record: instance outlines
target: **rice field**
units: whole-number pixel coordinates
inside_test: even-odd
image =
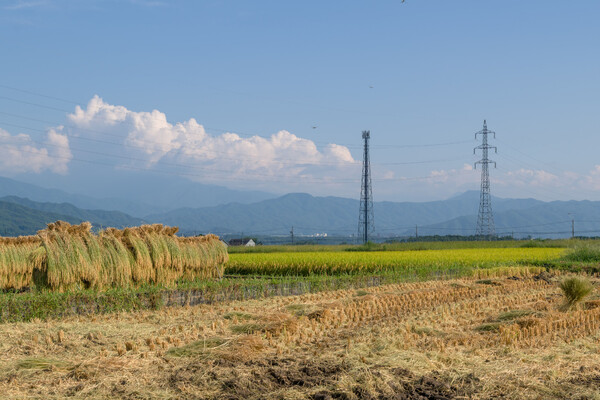
[[[213,303],[101,314],[59,314],[43,321],[34,316],[27,322],[3,323],[0,332],[0,390],[4,398],[61,398],[262,399],[364,399],[458,398],[591,399],[600,397],[596,383],[600,376],[600,307],[599,278],[568,279],[573,274],[541,266],[565,258],[566,249],[546,247],[440,249],[436,250],[239,253],[228,255],[218,237],[178,238],[175,229],[158,225],[120,230],[110,229],[94,234],[88,225],[71,226],[60,222],[32,237],[0,240],[0,274],[4,287],[20,288],[33,286],[55,292],[91,289],[99,292],[110,287],[134,287],[143,283],[206,282],[225,276],[212,286],[233,292],[247,281],[265,281],[265,290],[278,279],[298,283],[317,282],[316,277],[330,279],[379,278],[377,286],[336,290],[315,285],[313,293],[293,296],[273,296],[256,300],[232,301],[223,297]],[[562,293],[570,286],[581,290],[571,290],[572,298]]]
[[[566,277],[545,272],[539,273],[523,267],[497,268],[494,276],[484,280],[478,277],[393,284],[361,290],[338,290],[304,295],[139,312],[71,317],[54,321],[5,324],[0,332],[0,390],[5,398],[150,398],[173,399],[299,399],[429,398],[598,399],[600,320],[599,280],[591,279],[594,289],[576,308],[566,311],[562,306],[565,300],[559,285]]]
[[[476,248],[472,249],[456,249],[413,251],[349,252],[296,252],[274,253],[244,253],[230,254],[230,259],[225,272],[231,274],[299,275],[354,273],[374,273],[393,270],[400,270],[416,274],[426,274],[432,271],[445,271],[449,270],[460,271],[477,268],[488,268],[502,266],[544,262],[558,260],[564,253],[566,249],[556,248]]]

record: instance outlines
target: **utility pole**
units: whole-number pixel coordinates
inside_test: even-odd
[[[415,238],[418,239],[418,225],[415,225]]]
[[[495,139],[495,132],[488,130],[486,120],[484,120],[483,129],[475,134],[476,140],[478,135],[482,135],[482,144],[473,149],[475,155],[477,149],[482,150],[482,159],[475,163],[475,170],[478,164],[482,165],[481,180],[480,202],[477,225],[476,235],[482,239],[489,240],[496,236],[491,201],[489,173],[489,164],[494,164],[495,169],[496,163],[488,158],[488,153],[489,149],[494,149],[497,154],[497,147],[488,145],[488,134],[493,134]]]
[[[294,243],[294,230],[293,225],[290,232],[291,236],[291,240],[293,246]]]
[[[569,213],[567,214],[571,216],[571,227],[572,235],[571,237],[572,239],[575,238],[575,230],[574,219],[574,215],[573,213]]]
[[[362,239],[363,243],[367,243],[369,239],[369,235],[374,232],[374,218],[373,207],[370,163],[369,152],[369,147],[370,131],[363,131],[362,136],[364,144],[363,162],[361,184],[361,193],[359,215],[358,234],[359,240]]]

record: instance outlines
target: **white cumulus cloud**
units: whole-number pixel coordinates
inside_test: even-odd
[[[473,167],[469,164],[463,164],[462,168],[458,169],[449,169],[435,170],[431,171],[429,176],[424,180],[431,184],[447,183],[450,182],[454,185],[463,185],[471,183],[479,179],[477,174],[471,173],[473,171]]]
[[[141,164],[145,168],[161,168],[165,166],[176,166],[201,175],[206,181],[216,177],[225,178],[244,178],[257,180],[275,178],[322,179],[327,175],[339,173],[341,169],[357,165],[347,147],[335,144],[330,144],[319,149],[313,141],[299,137],[283,129],[267,137],[256,136],[243,137],[235,133],[228,133],[213,135],[206,132],[205,128],[193,118],[183,122],[170,123],[165,114],[157,110],[140,112],[130,110],[125,107],[107,103],[95,95],[85,108],[77,106],[74,113],[67,116],[75,135],[100,137],[121,143],[134,164]],[[82,128],[82,132],[77,132],[77,128]]]
[[[515,171],[510,171],[506,174],[510,181],[513,185],[526,186],[532,185],[533,186],[559,186],[562,184],[561,179],[559,176],[543,170],[520,169]]]
[[[68,171],[68,164],[72,157],[67,136],[61,133],[62,127],[48,129],[46,139],[40,142],[34,140],[28,135],[23,133],[12,135],[5,130],[0,128],[0,171],[7,173],[25,173],[29,172],[38,173],[47,170],[51,171],[55,173],[64,174]]]

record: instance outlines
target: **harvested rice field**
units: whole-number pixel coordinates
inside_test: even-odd
[[[485,279],[471,278],[385,285],[363,290],[342,290],[295,296],[127,313],[70,317],[59,320],[4,324],[0,330],[0,390],[4,398],[17,398],[240,399],[560,399],[600,399],[600,306],[595,289],[578,308],[562,312],[564,299],[558,283],[565,277],[544,273],[515,274]]]

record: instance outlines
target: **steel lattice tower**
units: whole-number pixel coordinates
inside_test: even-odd
[[[364,147],[363,162],[361,186],[361,192],[358,229],[358,238],[364,242],[362,243],[367,243],[369,239],[369,235],[374,232],[374,218],[372,192],[371,171],[370,165],[369,148],[370,131],[362,131],[362,137],[364,140]]]
[[[489,171],[489,165],[493,163],[496,168],[496,163],[488,158],[488,153],[489,149],[494,149],[497,154],[497,147],[488,145],[488,134],[493,134],[495,139],[495,132],[488,130],[486,120],[484,120],[483,129],[475,134],[476,140],[478,135],[482,135],[482,144],[478,146],[474,149],[474,155],[477,149],[482,150],[482,159],[475,163],[475,170],[478,164],[482,165],[481,180],[480,202],[477,225],[476,235],[483,239],[489,240],[496,235],[491,201]]]

